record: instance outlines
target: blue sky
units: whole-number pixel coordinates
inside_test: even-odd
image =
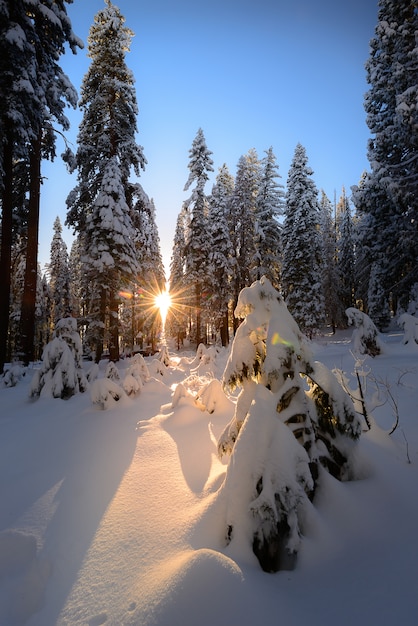
[[[191,193],[182,191],[188,176],[189,149],[199,127],[203,129],[208,147],[213,153],[215,173],[225,162],[234,175],[239,157],[255,147],[260,157],[272,145],[284,185],[297,142],[305,146],[315,182],[333,201],[335,192],[338,200],[343,184],[348,192],[368,166],[366,154],[368,136],[363,100],[367,85],[364,67],[377,20],[377,0],[228,0],[213,0],[203,3],[193,0],[115,1],[135,35],[125,61],[134,74],[139,111],[138,122],[138,140],[149,163],[139,181],[155,202],[163,259],[168,269],[176,220],[181,204]],[[76,184],[76,174],[70,176],[58,158],[52,164],[43,162],[44,183],[42,187],[39,260],[42,266],[48,263],[55,216],[65,222],[67,194]],[[95,15],[104,5],[104,0],[75,0],[67,9],[75,33],[85,42],[86,48],[75,56],[69,52],[61,58],[61,65],[78,91],[89,64],[87,56],[87,35]],[[67,111],[72,126],[67,136],[75,147],[81,112]],[[63,233],[69,247],[72,239],[70,232]],[[62,140],[57,140],[57,154],[63,151]],[[205,190],[211,191],[212,181]]]

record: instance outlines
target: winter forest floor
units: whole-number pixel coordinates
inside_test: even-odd
[[[371,626],[415,626],[418,622],[418,348],[401,345],[401,333],[384,334],[385,354],[363,363],[370,371],[366,391],[369,407],[375,398],[371,375],[380,381],[381,394],[389,389],[399,412],[399,427],[389,436],[395,417],[389,400],[371,413],[372,428],[359,439],[357,464],[359,480],[341,483],[324,473],[304,534],[296,570],[269,574],[262,572],[249,546],[225,547],[218,491],[227,466],[216,457],[216,440],[231,417],[235,399],[218,396],[212,415],[195,404],[194,397],[208,379],[221,378],[227,352],[221,352],[214,363],[197,362],[194,353],[170,351],[171,365],[162,371],[151,356],[146,359],[151,376],[137,397],[123,399],[103,411],[92,404],[89,391],[65,400],[41,398],[35,401],[27,399],[31,372],[16,387],[0,389],[0,626],[56,626],[185,626],[254,626],[264,623],[287,626]],[[352,389],[356,388],[349,332],[320,338],[314,345],[315,357],[329,367],[344,370]],[[173,405],[173,391],[180,382],[189,393]],[[128,359],[117,364],[122,373]],[[107,364],[101,363],[100,376]]]

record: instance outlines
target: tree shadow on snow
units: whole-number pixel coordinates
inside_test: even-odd
[[[71,590],[103,516],[131,462],[136,447],[137,435],[135,431],[137,416],[128,410],[121,412],[117,407],[108,411],[98,411],[92,407],[81,412],[78,398],[64,402],[56,399],[56,414],[52,414],[50,400],[44,405],[41,399],[35,404],[22,425],[22,432],[13,443],[13,458],[5,468],[11,473],[10,480],[17,487],[16,494],[8,494],[0,515],[0,531],[10,527],[33,529],[38,541],[39,559],[50,564],[51,575],[45,586],[48,591],[48,614],[57,619]],[[46,412],[42,416],[43,405]]]
[[[192,398],[182,398],[177,406],[173,411],[162,423],[165,430],[172,438],[177,446],[179,458],[184,478],[190,490],[197,494],[201,494],[210,478],[214,455],[216,455],[216,447],[210,429],[220,421],[223,427],[227,420],[223,415],[215,416],[203,411],[196,406]]]

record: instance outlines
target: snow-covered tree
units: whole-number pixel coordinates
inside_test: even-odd
[[[252,270],[252,279],[258,279],[265,274],[268,278],[277,289],[280,285],[281,235],[281,228],[277,218],[284,214],[285,196],[283,186],[276,181],[280,177],[275,156],[271,147],[266,151],[266,155],[261,161],[261,174],[257,198],[255,217],[255,236],[256,262]]]
[[[15,175],[13,170],[20,161],[24,163],[27,175],[28,212],[26,230],[27,235],[25,281],[22,305],[20,340],[25,361],[32,360],[34,348],[40,189],[42,158],[55,158],[55,122],[67,131],[70,123],[64,113],[66,104],[76,107],[76,91],[58,64],[59,59],[68,43],[73,53],[84,44],[72,33],[71,23],[66,12],[66,5],[71,0],[1,0],[0,5],[0,56],[1,60],[0,85],[3,96],[0,108],[0,135],[2,139],[0,161],[2,217],[2,236],[0,266],[0,285],[2,293],[0,323],[0,367],[3,367],[5,338],[7,334],[10,286],[11,234],[13,219],[13,191]]]
[[[56,325],[53,339],[45,346],[42,357],[42,365],[40,369],[35,371],[31,384],[30,393],[31,397],[43,396],[66,399],[78,392],[83,392],[89,387],[82,368],[82,346],[80,336],[77,331],[77,321],[72,317],[59,320]]]
[[[70,284],[69,263],[67,247],[62,237],[62,225],[58,216],[54,222],[53,228],[54,232],[50,252],[50,262],[47,269],[48,270],[49,282],[50,296],[52,300],[52,318],[54,323],[70,314]]]
[[[146,162],[142,148],[136,142],[136,119],[138,110],[134,86],[134,78],[125,61],[133,33],[125,24],[125,19],[118,8],[110,0],[106,0],[106,6],[96,14],[88,36],[88,53],[91,63],[82,83],[80,106],[83,112],[83,118],[79,128],[78,145],[74,166],[78,171],[78,184],[67,199],[68,210],[67,221],[78,233],[82,233],[85,252],[86,271],[95,282],[91,286],[91,317],[95,325],[88,329],[96,344],[96,359],[100,358],[103,345],[105,326],[109,326],[109,346],[114,360],[118,359],[118,292],[132,280],[138,269],[133,242],[134,232],[127,198],[129,194],[129,176],[132,168],[138,177]]]
[[[356,288],[355,271],[354,236],[353,220],[351,214],[350,204],[343,187],[341,196],[337,204],[336,209],[337,245],[337,263],[340,282],[340,297],[344,310],[349,307],[355,305],[355,292]]]
[[[378,255],[372,264],[370,273],[367,299],[368,307],[368,314],[381,331],[385,329],[389,325],[391,316],[390,311],[388,298],[383,286],[385,281],[383,275],[382,264],[380,263],[381,255]]]
[[[344,311],[340,296],[340,278],[337,266],[337,242],[335,221],[333,217],[333,209],[330,200],[322,189],[319,205],[320,215],[320,225],[322,252],[322,286],[324,297],[324,304],[325,314],[327,321],[332,327],[334,331],[336,327],[341,326],[345,324]]]
[[[282,281],[282,288],[285,299],[290,311],[300,326],[308,335],[312,335],[321,325],[324,321],[324,305],[322,289],[321,266],[320,216],[317,190],[312,177],[313,171],[309,166],[305,148],[299,143],[296,148],[289,172],[287,186],[285,217],[282,234],[283,242]]]
[[[225,532],[227,542],[249,542],[264,571],[293,568],[303,532],[303,516],[312,499],[323,467],[339,480],[348,479],[353,475],[353,449],[362,429],[350,399],[332,373],[322,364],[314,361],[307,342],[279,294],[264,277],[240,292],[236,314],[244,319],[237,331],[223,377],[223,385],[230,389],[241,387],[234,416],[223,432],[218,443],[219,455],[231,455],[222,489],[226,507]],[[306,381],[311,389],[305,391]]]
[[[404,333],[403,344],[415,345],[418,344],[418,318],[413,315],[406,313],[404,313],[399,316],[398,320],[398,324],[404,329]]]
[[[186,243],[189,218],[187,208],[183,206],[178,215],[176,222],[173,245],[173,249],[170,266],[169,290],[172,298],[172,305],[168,313],[166,325],[172,335],[177,337],[177,348],[180,349],[187,324],[187,308],[185,306],[189,299],[188,294],[188,286],[185,273],[186,263]]]
[[[349,324],[354,326],[352,341],[354,348],[354,352],[358,354],[368,354],[374,357],[378,355],[382,352],[382,345],[377,328],[369,316],[355,307],[349,307],[346,311]]]
[[[396,307],[406,308],[410,290],[418,278],[418,237],[417,233],[418,217],[418,176],[417,172],[418,154],[417,96],[418,90],[418,49],[416,38],[418,27],[418,14],[415,3],[408,0],[379,0],[378,19],[375,34],[370,43],[370,56],[366,64],[367,78],[370,88],[366,94],[364,103],[367,116],[367,123],[372,135],[368,145],[368,155],[371,171],[366,185],[356,190],[356,207],[370,214],[373,219],[372,260],[380,253],[378,273],[383,277],[382,289],[387,300],[391,297]]]
[[[105,337],[104,332],[106,319],[109,319],[109,348],[111,352],[111,358],[116,361],[119,357],[118,342],[119,331],[118,307],[118,292],[132,283],[137,274],[138,266],[136,260],[134,243],[132,237],[132,225],[129,214],[129,208],[126,203],[120,168],[115,157],[108,161],[104,171],[100,190],[86,219],[85,232],[83,240],[86,247],[82,260],[85,274],[88,278],[91,299],[90,318],[92,322],[96,322],[96,360],[100,359]]]
[[[260,163],[255,149],[250,149],[247,154],[239,157],[235,179],[235,187],[228,218],[232,248],[232,253],[234,257],[234,272],[232,285],[233,289],[233,307],[235,308],[241,289],[251,284],[253,274],[252,270],[257,266],[256,249],[255,222],[258,196],[260,184]],[[234,332],[237,326],[238,322],[234,317]]]
[[[229,341],[228,327],[229,323],[229,304],[231,297],[231,279],[235,260],[231,252],[231,242],[228,224],[228,215],[234,188],[234,180],[225,163],[219,170],[209,201],[208,230],[210,237],[209,264],[209,273],[206,287],[210,295],[210,300],[207,307],[210,318],[213,322],[216,330],[219,330],[222,345],[226,346]]]
[[[209,178],[209,172],[213,172],[213,161],[211,157],[212,152],[208,150],[202,129],[199,128],[189,153],[189,176],[184,188],[185,192],[195,183],[191,196],[184,204],[190,214],[190,221],[185,251],[187,280],[193,287],[193,300],[191,304],[195,313],[195,323],[194,332],[197,345],[204,339],[202,325],[202,308],[204,289],[208,272],[208,257],[210,246],[208,235],[207,213],[208,209],[208,200],[205,194],[205,186]]]

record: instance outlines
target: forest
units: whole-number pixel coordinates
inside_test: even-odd
[[[41,357],[44,346],[49,342],[60,319],[75,317],[85,356],[99,362],[103,354],[115,361],[138,350],[155,351],[162,328],[155,297],[169,289],[171,304],[165,329],[181,346],[185,340],[194,345],[216,343],[226,347],[236,333],[240,322],[234,315],[240,291],[265,275],[281,295],[304,334],[312,338],[327,326],[334,330],[347,326],[346,308],[354,307],[367,314],[381,331],[402,313],[413,315],[418,307],[417,188],[417,113],[418,63],[416,42],[417,10],[414,1],[380,0],[377,26],[365,68],[369,87],[363,102],[371,136],[368,146],[369,169],[349,192],[343,188],[339,198],[329,199],[315,184],[304,145],[298,144],[284,185],[272,146],[260,157],[253,148],[239,158],[235,177],[224,164],[219,170],[211,190],[206,188],[214,164],[202,129],[198,128],[189,152],[189,173],[185,172],[185,189],[191,193],[178,212],[169,276],[165,275],[155,217],[158,209],[138,181],[146,162],[144,148],[136,143],[138,109],[133,76],[125,60],[133,35],[118,7],[108,0],[95,17],[88,37],[89,68],[83,79],[80,97],[58,63],[68,48],[74,55],[84,44],[73,32],[64,0],[0,0],[1,91],[8,96],[0,102],[0,195],[1,219],[0,290],[0,370],[11,361],[33,362]],[[66,223],[76,235],[70,252],[63,240],[60,219],[56,218],[47,271],[42,274],[37,261],[42,160],[55,158],[57,135],[64,136],[69,124],[65,114],[65,106],[80,107],[82,114],[75,153],[68,147],[62,156],[70,170],[77,173],[77,184],[68,196]]]

